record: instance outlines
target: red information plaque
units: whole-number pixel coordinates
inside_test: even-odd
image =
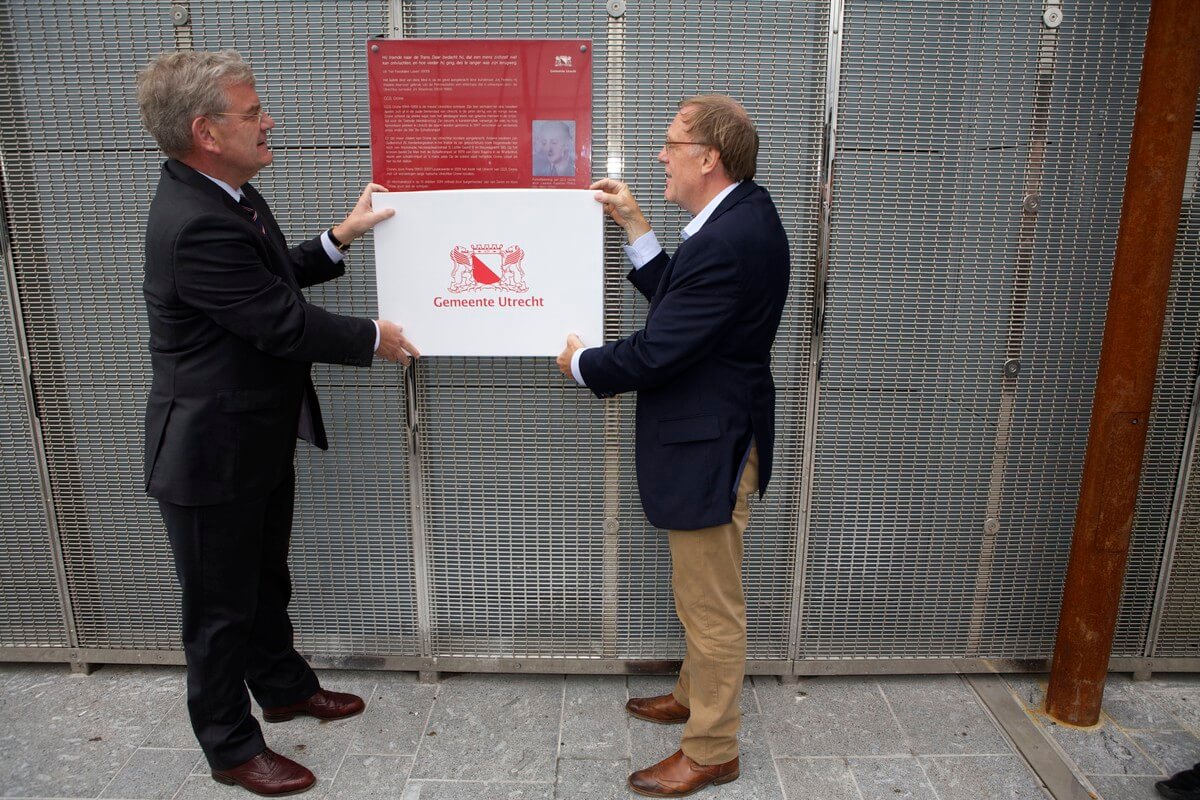
[[[367,42],[373,179],[393,191],[480,188],[586,188],[591,182],[591,88],[592,46],[590,40],[373,39]]]

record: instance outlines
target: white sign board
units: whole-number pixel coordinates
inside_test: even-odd
[[[565,347],[568,333],[576,332],[587,345],[603,343],[603,210],[590,190],[481,189],[373,194],[374,209],[395,208],[397,213],[374,228],[379,315],[400,325],[422,355],[489,356],[557,356]]]

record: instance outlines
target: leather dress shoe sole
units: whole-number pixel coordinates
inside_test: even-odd
[[[365,702],[356,695],[341,693],[320,689],[310,698],[295,704],[262,710],[264,722],[277,723],[289,721],[298,716],[309,716],[325,721],[346,719],[365,712]]]
[[[632,717],[657,724],[669,725],[682,724],[686,723],[690,717],[690,710],[677,702],[671,694],[660,696],[636,698],[629,699],[625,706],[626,712]]]
[[[740,775],[740,769],[739,771],[704,783],[686,792],[678,793],[659,793],[648,790],[639,789],[633,785],[632,780],[627,780],[627,785],[630,790],[637,794],[645,796],[663,798],[672,798],[689,796],[709,786],[715,786],[725,784],[736,780]]]
[[[222,784],[232,786],[236,785],[256,795],[267,797],[282,797],[298,795],[307,792],[315,786],[316,782],[295,790],[278,793],[263,793],[246,786],[231,778],[214,774],[212,776],[215,781]]]
[[[627,709],[627,713],[632,717],[657,724],[664,725],[677,725],[687,723],[689,716],[672,719],[661,719],[638,713],[632,710]]]
[[[325,717],[302,710],[288,712],[281,714],[274,714],[268,715],[265,711],[263,714],[263,720],[267,723],[280,723],[290,721],[294,719],[298,716],[310,716],[323,721],[333,721],[352,718],[362,713],[366,709],[360,709],[351,713],[340,716],[332,717]]]

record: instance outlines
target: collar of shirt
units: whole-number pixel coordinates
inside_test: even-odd
[[[716,195],[688,224],[681,232],[681,239],[685,240],[696,234],[706,222],[711,215],[728,194],[732,192],[740,183],[740,181],[728,186]]]
[[[243,196],[243,191],[239,188],[236,189],[229,184],[219,179],[206,174],[197,170],[202,175],[220,187],[227,193],[237,202],[241,200]]]

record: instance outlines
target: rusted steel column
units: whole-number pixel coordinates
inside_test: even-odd
[[[1200,3],[1195,0],[1154,0],[1151,8],[1101,355],[1082,482],[1046,707],[1053,718],[1075,725],[1092,725],[1098,721],[1123,582],[1163,323],[1200,77]]]

